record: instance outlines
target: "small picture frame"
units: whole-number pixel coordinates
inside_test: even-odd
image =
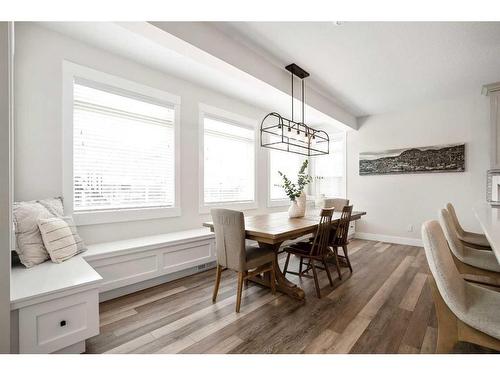
[[[487,201],[490,205],[495,206],[500,206],[500,169],[493,169],[487,171]]]

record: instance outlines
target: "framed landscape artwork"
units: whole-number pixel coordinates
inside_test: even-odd
[[[436,146],[407,148],[403,149],[394,149],[377,152],[363,152],[359,154],[359,175],[395,174],[419,173],[438,172],[465,172],[465,144],[461,144],[452,144]]]

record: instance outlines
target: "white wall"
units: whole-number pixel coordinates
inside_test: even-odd
[[[199,227],[208,215],[199,215],[198,196],[198,103],[205,103],[259,121],[266,112],[191,83],[156,71],[107,52],[89,46],[70,38],[36,25],[28,23],[16,23],[16,59],[15,88],[16,111],[15,166],[15,200],[29,200],[62,195],[62,61],[66,60],[172,93],[181,96],[181,202],[182,216],[175,218],[83,226],[78,229],[85,241],[92,243],[129,238]],[[258,184],[257,197],[260,210],[249,211],[253,213],[267,211],[267,175],[266,150],[259,149],[257,164],[257,174]],[[287,207],[270,209],[283,210]]]
[[[11,204],[10,189],[11,185],[10,166],[10,121],[9,116],[10,112],[9,95],[10,84],[9,73],[9,64],[11,57],[9,50],[10,46],[9,39],[10,35],[8,22],[0,22],[0,251],[0,353],[10,353],[10,240],[11,216],[10,218]]]
[[[448,202],[453,203],[464,226],[473,230],[479,230],[479,226],[474,217],[472,209],[475,202],[485,200],[486,171],[489,165],[489,99],[481,96],[479,86],[476,91],[468,96],[403,110],[399,112],[372,116],[361,119],[359,132],[349,132],[347,136],[348,158],[348,180],[347,185],[348,197],[358,209],[367,210],[367,215],[357,223],[357,232],[404,238],[410,238],[409,243],[419,243],[413,239],[420,239],[420,228],[423,221],[437,218],[437,211]],[[466,171],[462,173],[437,173],[394,175],[359,176],[359,152],[443,144],[466,142]],[[414,226],[412,233],[407,230],[410,225]]]

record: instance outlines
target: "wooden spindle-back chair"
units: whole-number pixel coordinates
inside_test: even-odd
[[[339,273],[339,278],[341,278],[340,266],[339,262],[339,258],[344,260],[349,268],[349,269],[352,274],[352,267],[348,255],[348,250],[347,246],[349,243],[348,234],[351,217],[353,206],[352,205],[348,206],[344,206],[341,216],[336,229],[332,230],[333,234],[331,238],[330,245],[332,248],[338,273]],[[340,246],[343,250],[344,256],[338,255],[338,249]]]
[[[318,298],[321,298],[321,294],[317,274],[317,268],[326,270],[330,285],[333,285],[333,281],[326,261],[326,257],[329,252],[329,245],[332,222],[333,208],[328,209],[322,209],[320,216],[320,220],[313,241],[310,243],[301,243],[293,244],[283,250],[288,253],[283,273],[286,275],[287,272],[301,276],[310,276],[304,274],[310,270],[312,270],[316,291]],[[300,258],[300,268],[298,273],[290,271],[288,271],[288,267],[291,253],[297,256]],[[306,270],[302,271],[302,266],[304,258],[308,260],[308,262]],[[323,267],[317,267],[316,262],[320,262]]]

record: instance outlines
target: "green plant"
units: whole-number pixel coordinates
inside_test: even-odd
[[[278,170],[279,175],[283,178],[283,185],[279,185],[284,189],[286,194],[291,201],[293,201],[300,196],[304,189],[311,181],[312,177],[305,172],[308,165],[308,160],[306,159],[302,164],[301,168],[299,170],[297,178],[297,184],[294,184],[285,174]]]

